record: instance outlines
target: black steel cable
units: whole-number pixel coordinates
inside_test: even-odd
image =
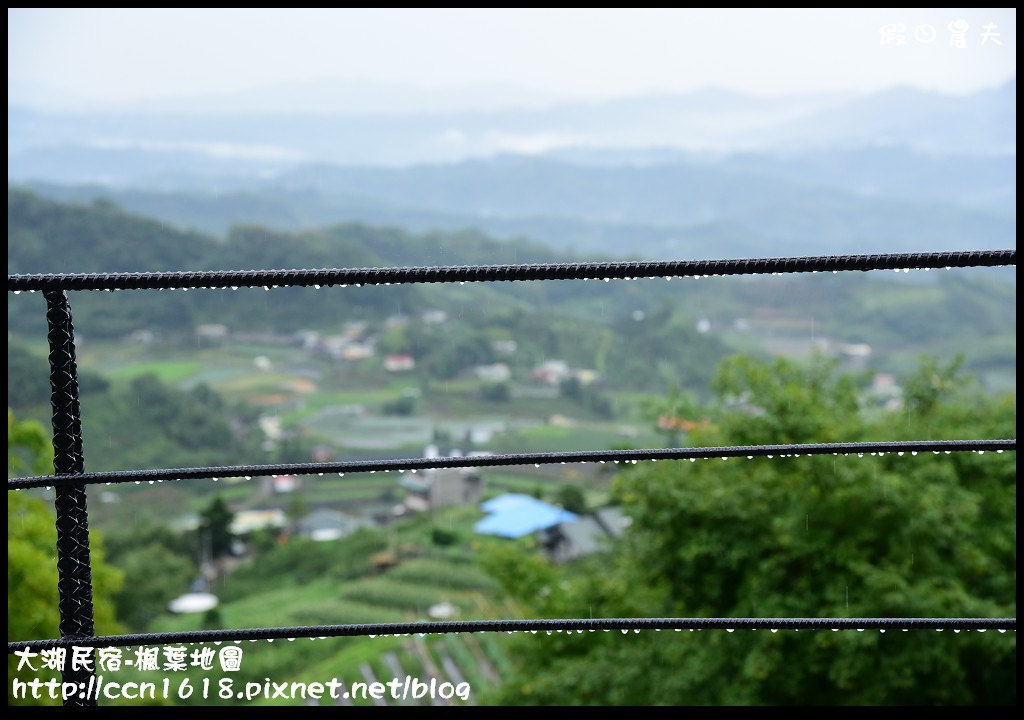
[[[134,645],[426,633],[545,631],[550,632],[735,629],[888,630],[1015,630],[1015,618],[650,618],[531,620],[495,620],[218,630],[92,637],[92,611],[85,487],[89,483],[171,480],[239,475],[337,473],[579,462],[635,462],[641,460],[818,455],[1016,450],[1016,440],[917,441],[873,443],[844,443],[553,453],[310,464],[234,466],[82,474],[81,434],[71,317],[64,290],[167,289],[347,285],[697,276],[1016,265],[1015,250],[972,251],[665,262],[576,263],[521,265],[204,272],[8,275],[8,292],[45,291],[48,309],[56,475],[9,479],[8,490],[57,485],[58,553],[74,559],[61,570],[61,639],[8,642],[9,652],[78,646],[99,647]]]
[[[256,465],[244,465],[213,467],[111,471],[86,473],[70,478],[58,476],[33,476],[8,479],[8,490],[16,490],[76,483],[88,484],[169,481],[271,475],[299,475],[393,471],[413,471],[429,469],[607,462],[626,462],[654,460],[687,460],[723,458],[784,457],[809,455],[896,454],[1016,451],[1016,439],[985,439],[977,440],[861,442],[652,449],[579,451],[471,456]]]
[[[56,513],[59,628],[62,639],[73,643],[93,637],[94,632],[91,567],[86,485],[80,478],[83,471],[83,454],[74,331],[70,307],[64,291],[48,291],[44,293],[47,306],[47,312],[54,460],[54,470],[65,479],[56,489],[55,500]],[[92,673],[89,668],[67,666],[63,672],[64,682],[79,684],[88,683]],[[65,705],[94,706],[95,700],[71,697],[65,700]]]
[[[588,619],[485,620],[356,624],[267,628],[211,630],[102,636],[92,638],[79,646],[104,647],[310,638],[487,632],[574,632],[608,630],[877,630],[931,630],[1016,631],[1016,618],[586,618]],[[74,646],[74,641],[50,639],[8,642],[8,652]]]
[[[613,262],[384,268],[273,270],[166,272],[8,275],[8,291],[162,289],[359,285],[547,280],[609,279],[733,275],[914,269],[1016,265],[1016,250],[1007,249],[937,252],[819,256],[645,262]]]

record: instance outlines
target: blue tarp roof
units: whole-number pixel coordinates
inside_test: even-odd
[[[496,497],[483,503],[480,507],[490,515],[475,524],[474,529],[479,533],[511,538],[517,538],[565,522],[574,522],[577,518],[576,514],[546,503],[527,495],[510,493]]]

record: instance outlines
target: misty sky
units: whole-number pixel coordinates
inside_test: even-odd
[[[328,79],[360,81],[368,85],[459,89],[471,104],[473,92],[542,101],[584,97],[603,98],[654,92],[680,92],[713,85],[763,95],[811,92],[863,92],[903,84],[956,93],[997,85],[1016,76],[1015,10],[985,9],[760,10],[185,10],[8,9],[9,102],[51,109],[77,109],[244,92],[256,88],[279,88],[281,105],[289,101],[282,85]],[[903,44],[883,45],[882,25],[904,23]],[[950,22],[966,20],[965,48],[951,47]],[[986,24],[995,22],[998,41],[980,42]]]

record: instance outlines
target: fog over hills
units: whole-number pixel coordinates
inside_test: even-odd
[[[175,225],[223,235],[233,223],[256,222],[280,229],[296,229],[352,220],[425,230],[475,227],[499,237],[523,236],[583,256],[603,254],[664,258],[1014,246],[1016,229],[1016,82],[966,95],[945,95],[904,87],[866,95],[812,95],[766,98],[713,89],[683,94],[555,103],[510,88],[507,106],[492,92],[471,109],[458,110],[458,97],[410,93],[389,104],[359,88],[311,83],[290,89],[296,109],[288,114],[260,111],[256,92],[234,96],[237,105],[200,99],[182,103],[178,110],[138,107],[70,116],[9,107],[8,181],[59,199],[107,198]]]

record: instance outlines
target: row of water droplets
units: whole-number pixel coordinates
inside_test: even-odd
[[[597,460],[598,465],[610,462],[617,464],[635,465],[644,460],[654,463],[661,459],[695,462],[699,459],[709,460],[719,456],[711,455],[697,457],[683,458],[649,458],[602,460]],[[908,452],[912,456],[916,456],[922,451],[913,450],[909,451],[874,451],[866,453],[834,452],[830,455],[847,457],[854,454],[861,459],[866,455],[881,457],[891,453],[903,458]],[[150,480],[134,480],[134,484],[140,485],[144,482],[151,485],[157,483],[180,481],[185,478],[161,478]],[[798,458],[803,456],[799,453],[779,453],[777,458]],[[398,468],[393,471],[403,474],[407,471],[413,474],[417,472],[416,468]],[[931,454],[938,455],[942,454],[951,455],[953,450],[933,450]],[[583,462],[581,461],[563,461],[554,460],[543,463],[565,465],[571,462]],[[349,472],[375,474],[377,468],[367,470],[354,470]],[[760,456],[750,455],[734,455],[733,457],[745,457],[748,461]],[[983,456],[987,450],[973,449],[970,452]],[[296,469],[288,474],[314,474]],[[380,468],[381,473],[391,473],[393,468]],[[220,481],[220,476],[209,476],[214,483]],[[762,456],[773,460],[777,454],[767,454]],[[1005,449],[994,449],[995,454],[1003,454]],[[248,481],[252,479],[253,475],[243,475],[244,480]],[[337,472],[338,477],[345,477],[346,472]],[[729,460],[731,456],[720,456],[723,461]],[[319,477],[323,477],[326,472],[315,472]],[[534,468],[541,468],[541,463],[534,463]],[[810,456],[823,454],[821,453],[804,453]],[[45,490],[51,490],[53,486],[43,486]],[[280,474],[271,474],[273,478]],[[201,479],[200,476],[189,479]],[[113,482],[104,482],[109,486]],[[14,490],[27,489],[18,487]]]
[[[179,289],[186,293],[189,289],[231,290],[236,291],[243,286],[231,285],[208,286],[202,285],[193,287],[145,288],[140,289],[150,289],[175,291]],[[709,278],[719,274],[686,274],[688,275],[642,276],[654,280],[662,277],[667,281],[674,279],[692,279]],[[288,283],[284,285],[262,285],[263,289],[267,291],[283,287],[305,286],[320,290],[324,285],[320,283],[309,284],[301,283]],[[641,276],[630,276],[618,278],[607,277],[599,278],[583,277],[584,282],[593,279],[609,282],[613,279],[622,280],[638,280]],[[361,287],[365,284],[389,286],[406,283],[402,281],[397,282],[383,281],[381,282],[353,283],[353,287]],[[892,270],[897,273],[908,273],[912,270],[921,270],[928,272],[931,268],[896,268]],[[141,288],[92,288],[98,290],[108,292],[116,292],[122,290],[133,290]],[[789,274],[802,271],[784,271],[767,273],[740,273],[744,274],[768,274],[774,276]],[[328,286],[343,288],[349,285],[342,283],[328,283]],[[804,272],[815,274],[828,271],[809,270]],[[31,294],[37,292],[34,288],[23,291]],[[12,290],[14,295],[22,294],[23,290]],[[831,270],[832,274],[838,274],[841,270]],[[946,266],[944,270],[952,270],[952,266]],[[261,287],[256,285],[245,285],[244,287]],[[465,285],[466,281],[458,281],[460,285]]]
[[[548,636],[559,634],[568,635],[601,632],[615,632],[612,628],[583,628],[567,629],[557,628],[544,630],[533,629],[513,630],[459,630],[455,631],[433,630],[422,632],[385,633],[377,634],[358,634],[308,636],[298,634],[294,637],[202,641],[156,639],[148,644],[177,644],[221,646],[226,643],[240,644],[244,642],[255,643],[263,640],[271,644],[277,639],[293,642],[300,638],[307,638],[312,641],[325,640],[329,637],[353,637],[364,636],[371,639],[380,638],[437,635],[449,634],[453,632],[474,634],[480,632],[503,632],[508,635],[521,634],[536,635],[541,632]],[[622,635],[638,634],[642,631],[653,632],[671,631],[678,632],[697,632],[723,630],[728,633],[734,633],[736,628],[712,627],[714,628],[623,628],[618,630]],[[772,634],[776,634],[781,630],[789,629],[797,633],[802,628],[769,628],[741,628],[753,632],[766,629]],[[952,633],[971,632],[986,633],[987,628],[952,628]],[[807,630],[830,630],[837,633],[845,628],[803,628]],[[888,628],[894,631],[910,632],[913,628]],[[866,632],[867,628],[850,628],[846,631]],[[1004,628],[996,628],[997,633],[1004,634],[1008,631]],[[886,628],[877,628],[880,634],[886,633]],[[943,632],[946,628],[933,628],[937,632]],[[128,643],[128,645],[144,645],[148,643]],[[1017,632],[1013,627],[1012,632]]]

